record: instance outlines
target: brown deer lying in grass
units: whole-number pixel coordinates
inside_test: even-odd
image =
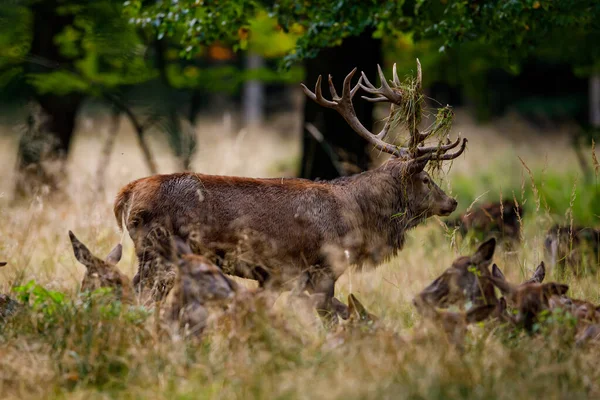
[[[495,293],[494,284],[489,280],[480,278],[491,276],[506,282],[504,275],[497,265],[493,264],[490,275],[489,266],[493,257],[496,241],[492,238],[481,245],[471,257],[462,256],[455,260],[452,266],[445,271],[429,285],[412,301],[422,315],[432,315],[431,308],[446,308],[450,306],[463,306],[469,301],[473,307],[488,305],[495,306],[495,310],[491,315],[508,323],[509,317],[506,311],[506,299],[502,298],[498,299]],[[520,285],[526,285],[532,283],[541,283],[545,276],[545,267],[543,261],[536,269],[531,278],[525,281]],[[474,315],[482,315],[478,313]]]
[[[515,308],[518,312],[515,318],[507,314],[511,323],[522,326],[530,332],[539,315],[544,311],[561,309],[576,318],[577,322],[576,343],[580,345],[592,340],[600,340],[600,307],[586,300],[574,299],[567,296],[568,285],[556,283],[540,284],[543,278],[538,275],[538,279],[533,279],[518,286],[512,285],[506,281],[503,275],[499,277],[495,275],[492,279],[493,283],[507,296],[508,303]]]
[[[571,268],[576,275],[580,273],[579,267],[585,263],[594,271],[600,264],[600,229],[589,228],[577,226],[572,227],[555,225],[548,230],[545,241],[545,248],[546,254],[550,261],[552,267],[558,266],[562,271],[566,267]]]
[[[134,243],[139,261],[139,269],[134,281],[137,290],[153,287],[156,273],[153,269],[151,245],[144,236],[148,229],[157,226],[168,227],[170,233],[179,236],[189,243],[194,253],[202,255],[220,267],[225,273],[257,280],[261,286],[284,289],[297,284],[297,277],[309,292],[325,294],[317,307],[323,315],[331,315],[335,282],[349,265],[377,265],[396,254],[403,247],[406,232],[432,215],[447,216],[456,209],[457,202],[442,191],[424,169],[429,162],[439,163],[457,158],[465,150],[466,140],[424,146],[425,140],[448,131],[451,112],[447,107],[438,113],[438,122],[430,129],[421,133],[418,128],[423,98],[421,91],[421,70],[419,64],[416,82],[407,86],[400,83],[395,68],[391,86],[380,71],[381,87],[376,88],[363,75],[355,86],[350,85],[356,69],[345,77],[341,97],[329,81],[332,100],[323,98],[319,77],[314,93],[302,86],[307,96],[322,106],[336,110],[358,134],[379,150],[393,156],[381,167],[363,173],[328,181],[311,181],[304,179],[259,179],[184,173],[152,176],[134,181],[122,188],[115,201],[115,215],[120,227],[126,228]],[[352,100],[360,88],[373,95],[368,101],[391,103],[390,114],[384,128],[377,134],[371,133],[355,116]],[[398,147],[384,141],[390,130],[401,122],[411,134],[406,147]],[[460,145],[459,151],[445,154]]]
[[[516,241],[520,241],[521,221],[523,217],[523,211],[522,207],[511,200],[504,200],[501,202],[496,202],[488,203],[470,210],[447,222],[448,227],[457,227],[462,236],[466,236],[468,232],[474,232],[476,235],[484,238],[493,235],[498,239],[507,239]]]
[[[514,308],[517,312],[516,317],[512,318],[512,322],[516,325],[524,327],[526,330],[531,331],[535,322],[537,322],[539,314],[543,311],[550,309],[550,299],[554,296],[562,296],[566,294],[569,287],[568,285],[552,282],[544,284],[535,282],[527,283],[516,285],[511,284],[504,279],[496,276],[489,276],[484,278],[491,281],[504,295],[508,305]]]
[[[81,291],[93,291],[100,288],[111,288],[118,298],[126,302],[133,302],[133,294],[131,282],[128,277],[120,272],[116,265],[120,261],[122,254],[122,245],[118,243],[104,260],[93,255],[89,249],[82,243],[77,238],[70,230],[69,235],[72,245],[75,257],[78,261],[86,267],[86,271],[83,278],[81,286]]]
[[[489,266],[491,264],[496,245],[496,240],[492,238],[482,244],[472,256],[463,256],[456,259],[453,264],[413,299],[413,303],[422,316],[439,325],[446,334],[450,342],[461,347],[468,324],[483,321],[495,313],[499,314],[505,311],[496,297],[493,284],[480,278],[490,275]],[[441,310],[437,308],[446,308],[453,305],[462,306],[467,302],[471,302],[471,308],[467,311],[454,312],[446,310]]]
[[[471,302],[473,306],[490,305],[497,305],[498,301],[496,297],[494,287],[490,281],[480,280],[480,276],[490,276],[489,267],[492,261],[497,241],[493,238],[480,245],[476,252],[470,256],[461,256],[454,261],[451,267],[446,270],[413,299],[413,303],[421,314],[430,313],[430,307],[446,308],[452,305],[463,305],[467,302]]]
[[[236,293],[243,293],[247,290],[224,275],[220,269],[203,256],[193,254],[188,245],[179,238],[174,238],[178,254],[173,256],[179,259],[175,261],[178,270],[176,279],[171,294],[169,317],[172,321],[178,321],[181,328],[193,335],[200,335],[206,326],[208,315],[207,306],[228,300],[232,300]]]

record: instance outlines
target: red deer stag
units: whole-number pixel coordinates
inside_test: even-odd
[[[418,126],[422,114],[421,71],[419,63],[416,80],[405,85],[400,83],[395,68],[392,81],[388,82],[379,68],[380,87],[373,86],[363,74],[353,88],[351,82],[356,72],[356,68],[345,77],[340,97],[329,78],[332,100],[324,99],[319,76],[313,93],[302,84],[306,96],[319,104],[337,111],[355,131],[375,148],[392,156],[384,165],[363,173],[327,181],[314,181],[293,178],[269,179],[205,175],[191,172],[152,176],[134,181],[123,187],[117,196],[114,208],[116,218],[121,228],[123,223],[134,242],[139,262],[139,269],[134,281],[137,291],[153,286],[152,253],[143,233],[155,226],[165,227],[188,242],[195,253],[205,256],[229,274],[257,280],[261,286],[284,289],[291,281],[312,293],[325,294],[317,306],[322,316],[331,314],[335,282],[349,265],[377,265],[394,255],[403,247],[406,232],[431,216],[447,216],[457,208],[457,201],[443,192],[424,169],[429,162],[439,163],[457,158],[465,150],[467,139],[425,146],[426,140],[446,133],[449,128],[450,108],[440,110],[436,123],[430,129],[420,132]],[[354,111],[353,98],[360,88],[375,97],[362,96],[370,102],[391,102],[390,114],[384,127],[379,133],[372,133],[358,120]],[[400,122],[408,129],[410,136],[406,148],[383,141]],[[454,153],[447,152],[458,147]]]

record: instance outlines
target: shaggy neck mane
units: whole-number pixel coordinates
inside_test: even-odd
[[[419,223],[421,219],[415,217],[408,206],[408,194],[407,179],[392,173],[387,165],[382,167],[351,176],[334,179],[328,182],[340,192],[348,208],[347,213],[344,217],[349,220],[350,230],[355,229],[362,233],[362,244],[360,254],[357,261],[361,262],[370,259],[376,263],[383,261],[395,255],[403,247],[405,239],[405,232]]]

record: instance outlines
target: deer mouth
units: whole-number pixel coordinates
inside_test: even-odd
[[[440,209],[440,211],[439,215],[442,216],[449,216],[454,211],[456,207],[452,207],[450,208],[444,208]]]

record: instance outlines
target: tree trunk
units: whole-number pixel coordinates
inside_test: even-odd
[[[361,170],[369,169],[370,160],[368,143],[350,128],[344,120],[336,111],[324,108],[307,98],[304,106],[303,147],[301,177],[311,179],[333,179],[340,175],[336,166],[326,150],[306,128],[306,123],[311,123],[321,132],[325,140],[340,156],[341,160],[354,165]],[[311,90],[319,75],[324,75],[324,86],[328,74],[332,75],[335,86],[341,92],[343,79],[355,66],[359,71],[363,71],[374,80],[377,72],[376,65],[382,63],[381,40],[373,39],[371,31],[367,31],[359,36],[345,39],[341,46],[332,48],[323,49],[316,58],[305,62],[306,75],[305,82]],[[357,95],[354,103],[356,114],[365,127],[370,129],[373,124],[373,104],[360,99]],[[328,94],[328,90],[324,87],[324,93]],[[357,81],[357,73],[353,83]]]
[[[51,187],[56,186],[50,182],[43,182],[52,179],[42,166],[42,161],[49,159],[63,161],[69,152],[75,126],[76,117],[84,98],[81,93],[72,93],[64,95],[49,94],[38,94],[34,89],[32,97],[39,107],[35,114],[30,115],[28,132],[21,138],[19,145],[19,162],[18,167],[20,172],[28,172],[21,176],[20,181],[27,180],[29,187],[33,177],[44,183],[51,183]],[[61,53],[54,40],[56,35],[74,22],[74,16],[69,14],[58,15],[56,1],[33,2],[31,9],[33,16],[33,35],[29,55],[32,61],[26,64],[26,73],[44,73],[63,68],[71,69],[74,60],[67,58]],[[27,191],[31,188],[23,188],[21,184],[17,181],[17,192]]]
[[[180,162],[182,170],[186,171],[191,169],[191,164],[196,148],[196,133],[193,126],[184,128],[181,123],[179,116],[178,109],[179,105],[170,99],[175,90],[169,79],[167,72],[167,62],[166,53],[168,46],[166,39],[155,39],[156,63],[163,86],[164,98],[168,100],[166,115],[166,129],[169,141],[173,149],[176,156]],[[190,110],[190,117],[195,115]]]
[[[262,123],[264,118],[265,95],[264,90],[264,84],[257,79],[247,80],[244,85],[243,102],[244,119],[246,125],[258,125]],[[246,64],[245,67],[247,71],[256,70],[264,66],[264,59],[260,55],[252,53],[248,53],[245,60]]]
[[[589,81],[589,105],[590,125],[594,128],[600,128],[600,73],[595,73],[590,76]]]

